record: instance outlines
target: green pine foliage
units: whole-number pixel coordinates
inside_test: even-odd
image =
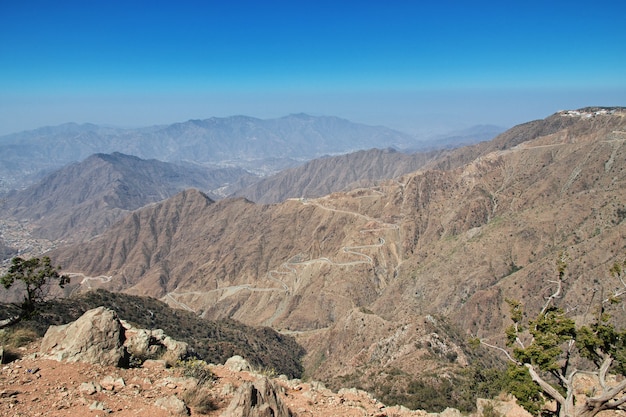
[[[524,408],[533,415],[538,415],[545,402],[545,399],[539,386],[533,382],[528,370],[524,367],[517,366],[509,363],[504,380],[503,388],[517,398],[518,404]]]
[[[602,411],[621,409],[621,405],[626,403],[626,395],[620,392],[626,388],[626,381],[619,384],[617,388],[605,385],[607,371],[626,376],[626,330],[619,330],[606,309],[619,302],[619,296],[626,294],[626,284],[622,278],[626,262],[613,264],[610,274],[619,279],[624,288],[613,293],[610,297],[600,300],[598,310],[586,320],[592,324],[577,327],[574,321],[565,311],[554,304],[561,291],[566,269],[565,257],[561,256],[557,264],[559,289],[552,295],[536,318],[524,323],[523,308],[519,302],[507,299],[513,323],[505,332],[508,347],[511,353],[509,357],[512,361],[507,371],[508,381],[507,388],[529,412],[536,414],[540,412],[543,403],[549,398],[556,401],[558,414],[564,416],[579,416],[591,417]],[[574,376],[580,372],[596,375],[601,393],[590,397],[582,404],[574,404],[575,381]]]
[[[533,338],[532,343],[525,348],[514,348],[514,357],[521,363],[528,363],[537,366],[540,370],[548,372],[557,372],[561,367],[559,361],[564,353],[563,350],[563,344],[576,339],[576,331],[574,321],[566,316],[562,310],[558,308],[550,308],[544,312],[539,314],[535,320],[531,320],[528,325],[529,331]]]
[[[16,257],[12,259],[8,272],[0,277],[0,283],[6,289],[11,288],[14,284],[19,283],[23,286],[25,292],[23,301],[21,305],[22,311],[21,316],[27,316],[32,315],[40,304],[44,302],[49,289],[48,286],[55,282],[62,288],[70,282],[69,276],[58,273],[62,269],[58,266],[53,266],[49,257],[45,256],[41,258],[36,258],[24,259],[20,257]]]

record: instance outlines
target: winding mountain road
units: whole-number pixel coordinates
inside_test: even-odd
[[[82,277],[82,279],[80,283],[80,285],[87,284],[89,285],[89,281],[97,281],[102,282],[104,283],[109,282],[112,280],[112,276],[105,276],[103,275],[95,277],[89,277],[82,273],[77,273],[69,272],[64,275],[66,275],[70,277],[70,279],[77,277]]]
[[[277,283],[281,287],[259,287],[252,284],[242,284],[218,288],[207,291],[181,291],[175,290],[166,294],[161,300],[165,302],[169,302],[186,310],[195,312],[196,311],[177,298],[189,295],[197,295],[202,296],[219,292],[218,302],[240,291],[245,290],[252,292],[283,292],[289,295],[294,291],[286,282],[288,277],[293,277],[293,281],[298,282],[298,266],[308,266],[317,263],[323,263],[338,267],[350,267],[365,264],[373,265],[374,261],[371,256],[363,252],[364,250],[380,248],[386,244],[386,240],[380,235],[376,243],[364,245],[347,246],[341,247],[341,252],[355,257],[355,260],[343,262],[335,261],[327,257],[322,257],[306,260],[299,260],[299,256],[295,256],[284,262],[277,268],[266,272],[266,279]],[[300,202],[304,205],[314,205],[321,209],[358,217],[368,222],[382,225],[378,227],[366,229],[358,231],[362,235],[391,230],[398,230],[399,226],[395,224],[382,223],[377,219],[357,212],[327,207],[320,202],[324,198],[315,200],[301,199],[292,199]],[[265,321],[264,325],[272,326],[274,321],[284,312],[290,297],[283,297],[272,316]],[[385,194],[375,190],[378,195],[360,196],[356,198],[373,197],[378,197]]]

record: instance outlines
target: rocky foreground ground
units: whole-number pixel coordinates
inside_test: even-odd
[[[257,385],[267,377],[258,373],[239,370],[246,367],[245,362],[231,361],[226,365],[211,366],[215,379],[207,383],[203,392],[210,401],[212,410],[205,410],[201,413],[198,408],[187,405],[188,395],[198,385],[195,379],[183,376],[181,368],[165,368],[160,361],[150,361],[140,368],[125,369],[112,366],[94,365],[80,362],[70,363],[41,358],[38,354],[38,344],[34,344],[25,349],[23,358],[2,366],[0,373],[0,416],[99,416],[112,415],[121,417],[140,416],[161,417],[181,415],[234,416],[271,415],[258,410],[256,415],[248,409],[248,414],[232,405],[242,401],[242,387],[246,381]],[[412,411],[397,406],[387,407],[363,391],[348,389],[334,393],[317,383],[275,378],[270,380],[277,394],[292,416],[390,416],[436,416],[423,411]],[[502,401],[497,405],[503,414],[510,416],[528,415],[510,403]],[[461,415],[457,410],[449,409],[439,415],[452,417]]]
[[[30,344],[4,360],[20,357],[0,367],[0,416],[147,416],[154,417],[200,415],[228,417],[355,416],[440,416],[453,417],[462,415],[457,410],[448,409],[440,414],[430,414],[425,411],[414,411],[398,406],[388,407],[365,392],[354,389],[343,389],[335,393],[325,388],[323,384],[273,375],[271,371],[254,370],[244,358],[235,355],[223,365],[211,365],[189,357],[188,344],[173,340],[159,331],[138,330],[119,320],[113,311],[101,307],[89,311],[76,321],[67,325],[50,327],[43,339]],[[493,401],[479,400],[477,415],[482,415],[487,403],[491,412],[496,411],[502,415],[528,416],[511,401]],[[156,347],[165,349],[161,359],[146,360],[141,363],[130,363],[131,367],[119,367],[120,361],[131,352],[145,356]]]

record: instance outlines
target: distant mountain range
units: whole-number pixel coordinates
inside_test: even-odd
[[[55,127],[49,127],[0,137],[0,174],[5,183],[15,179],[18,174],[34,175],[44,171],[59,168],[66,164],[83,160],[92,154],[120,152],[146,159],[156,159],[167,162],[192,161],[207,165],[250,166],[250,161],[255,161],[253,167],[271,172],[304,161],[327,154],[342,153],[360,149],[394,146],[401,147],[415,144],[415,138],[386,128],[365,126],[334,117],[315,117],[304,115],[293,115],[277,119],[265,120],[242,116],[196,120],[164,126],[136,129],[105,128],[91,124],[78,125],[70,123]]]
[[[502,342],[504,330],[509,324],[507,299],[521,300],[528,312],[538,311],[552,291],[556,260],[563,252],[568,255],[567,277],[558,303],[571,307],[571,317],[580,321],[603,293],[623,289],[623,284],[608,272],[611,265],[626,258],[626,108],[586,108],[557,114],[513,127],[493,139],[464,146],[406,154],[392,148],[363,150],[341,155],[319,157],[260,180],[241,168],[209,170],[202,164],[177,164],[115,153],[96,154],[51,174],[38,184],[5,196],[0,213],[18,218],[17,226],[43,236],[81,242],[69,245],[56,241],[58,247],[48,254],[74,278],[64,291],[79,292],[97,288],[153,297],[211,320],[231,318],[252,326],[268,326],[294,337],[305,349],[304,373],[333,387],[358,386],[392,402],[407,395],[402,388],[414,383],[437,384],[437,375],[460,375],[475,358],[464,340],[476,335],[497,344]],[[0,218],[5,244],[0,244],[1,252],[12,252]],[[482,352],[481,360],[492,360],[494,353]],[[217,199],[238,188],[237,196]],[[618,320],[624,320],[623,312],[614,311]]]
[[[70,123],[54,127],[47,127],[0,137],[0,195],[14,188],[18,189],[35,182],[46,174],[67,164],[81,161],[94,154],[118,152],[146,159],[155,159],[166,162],[180,162],[185,161],[212,167],[240,167],[256,174],[270,174],[325,155],[336,155],[370,148],[421,149],[446,146],[452,144],[443,138],[437,138],[433,141],[424,141],[406,134],[380,126],[369,126],[334,117],[323,116],[315,117],[300,113],[280,118],[265,120],[244,116],[195,120],[168,125],[134,129],[123,129]],[[474,142],[485,138],[484,134],[476,134],[462,139]]]
[[[373,185],[377,181],[393,178],[418,170],[429,162],[434,160],[446,151],[441,150],[408,154],[398,152],[393,149],[372,149],[331,157],[315,159],[301,166],[284,170],[276,174],[260,180],[239,191],[235,192],[234,196],[244,197],[254,202],[268,204],[281,202],[288,198],[303,198],[320,197],[338,191],[342,191],[358,187],[365,187]]]
[[[101,233],[122,217],[143,206],[163,200],[189,188],[197,188],[216,198],[221,198],[219,192],[226,193],[230,184],[239,188],[258,179],[241,168],[209,168],[197,165],[181,165],[153,160],[146,160],[119,153],[93,155],[79,163],[71,164],[47,176],[38,183],[18,192],[13,191],[0,200],[0,208],[5,216],[9,216],[22,220],[30,220],[34,226],[33,235],[52,240],[64,240],[81,241]]]
[[[30,234],[34,237],[51,241],[80,242],[101,233],[134,210],[166,199],[188,188],[198,189],[214,201],[226,197],[244,197],[252,201],[268,204],[281,202],[289,198],[304,198],[317,197],[337,191],[372,185],[376,181],[392,178],[417,170],[444,152],[440,151],[406,154],[390,149],[382,150],[373,149],[339,156],[316,159],[299,167],[285,170],[263,180],[240,168],[210,168],[196,164],[177,164],[144,159],[119,153],[93,155],[81,162],[70,164],[46,176],[37,183],[19,191],[13,190],[0,200],[0,220],[11,218],[30,224]],[[16,252],[7,250],[3,252],[6,258]]]
[[[410,382],[435,374],[453,375],[466,365],[470,354],[462,339],[472,334],[498,342],[508,324],[506,298],[520,300],[529,312],[538,310],[552,290],[556,259],[565,251],[569,256],[567,282],[559,302],[570,306],[591,306],[602,289],[620,288],[622,284],[608,273],[609,267],[626,256],[626,146],[626,109],[613,109],[602,113],[583,108],[576,114],[565,112],[514,127],[489,142],[443,151],[426,158],[421,169],[390,179],[315,198],[296,198],[269,205],[255,204],[243,198],[214,201],[199,191],[187,190],[161,202],[139,209],[90,241],[50,252],[54,260],[76,276],[83,289],[94,287],[158,297],[169,304],[211,319],[233,318],[247,324],[269,326],[294,336],[306,349],[305,373],[336,387],[361,386],[382,397],[396,398]],[[345,164],[344,173],[355,169],[351,159],[365,166],[368,157],[388,165],[384,150],[339,158],[316,161],[301,172],[315,178],[319,171],[336,177],[335,165]],[[574,318],[585,313],[586,309],[571,309]],[[453,328],[465,333],[454,337]]]

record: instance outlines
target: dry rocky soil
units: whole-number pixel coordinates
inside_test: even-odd
[[[162,361],[147,361],[142,367],[126,369],[78,362],[68,363],[44,358],[38,352],[40,343],[36,342],[21,350],[22,358],[0,367],[0,416],[105,416],[110,415],[122,417],[139,416],[161,417],[181,415],[233,416],[242,415],[228,410],[241,385],[247,381],[254,382],[266,377],[260,374],[241,370],[240,363],[210,366],[215,379],[205,384],[205,395],[209,398],[213,409],[201,412],[195,407],[181,407],[181,399],[189,399],[188,395],[196,386],[196,380],[182,375],[181,367],[166,368]],[[399,407],[387,407],[365,392],[352,389],[342,390],[335,394],[316,382],[304,382],[279,377],[272,379],[277,395],[288,408],[291,416],[391,416],[437,416],[423,411],[413,411]],[[500,402],[497,407],[510,416],[528,416],[509,402]],[[461,415],[457,410],[449,409],[438,415],[453,417]]]

